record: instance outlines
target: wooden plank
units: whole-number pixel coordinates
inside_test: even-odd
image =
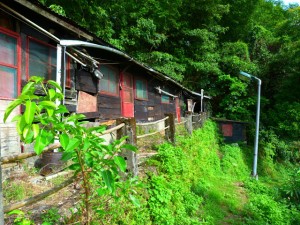
[[[77,109],[77,113],[87,113],[96,112],[98,111],[97,104],[97,96],[94,96],[82,91],[79,91],[78,96],[78,102]]]
[[[80,91],[84,91],[90,93],[95,94],[98,92],[97,87],[98,79],[93,76],[90,72],[83,70],[79,70],[78,72],[77,70],[76,88],[76,89]]]

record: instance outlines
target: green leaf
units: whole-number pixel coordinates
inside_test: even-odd
[[[19,114],[19,115],[14,116],[12,120],[10,121],[12,122],[19,121],[22,117],[23,116]]]
[[[32,124],[36,110],[36,104],[35,102],[27,101],[26,104],[26,108],[24,114],[25,122],[28,124]]]
[[[72,157],[73,159],[73,152],[63,152],[61,159],[63,161],[67,161],[71,159]]]
[[[107,170],[103,170],[105,171],[101,171],[101,175],[105,184],[112,193],[114,190],[114,181],[111,171]]]
[[[108,189],[103,188],[99,188],[95,191],[97,192],[99,196],[102,196],[108,194]]]
[[[55,97],[56,93],[57,92],[53,89],[49,89],[48,91],[49,99],[51,100]]]
[[[119,156],[115,156],[114,159],[115,164],[117,164],[122,172],[126,172],[126,166],[127,168],[126,163],[126,162],[123,157]]]
[[[26,95],[31,89],[31,87],[36,83],[32,82],[29,82],[23,87],[21,95]]]
[[[47,83],[53,86],[59,90],[61,93],[62,91],[62,89],[60,85],[56,82],[52,80],[48,80]]]
[[[20,215],[24,215],[24,212],[20,210],[16,209],[17,210],[13,210],[7,213],[9,215],[14,215],[12,214]]]
[[[84,145],[82,150],[85,151],[91,146],[91,144],[88,139],[84,139]]]
[[[135,196],[131,195],[129,195],[129,197],[132,202],[136,207],[140,207],[141,205],[139,201]]]
[[[54,102],[50,101],[42,101],[38,104],[45,107],[49,107],[55,109],[57,109],[57,106]]]
[[[40,129],[38,124],[32,124],[32,128],[34,136],[35,139],[38,135],[39,133],[39,131]]]
[[[32,126],[29,125],[25,126],[25,127],[22,134],[23,138],[26,139],[27,135],[28,134],[31,127]]]
[[[137,147],[129,144],[125,144],[120,147],[123,148],[124,148],[131,151],[136,152],[137,151]]]
[[[44,79],[43,77],[33,76],[31,76],[29,80],[30,81],[34,81],[36,83],[42,82]]]
[[[4,116],[3,122],[5,123],[8,117],[14,109],[22,103],[22,100],[21,99],[17,99],[15,100],[9,104],[5,111]]]
[[[71,170],[80,170],[80,166],[79,163],[75,163],[69,166],[70,171]]]
[[[24,116],[20,116],[22,117],[17,121],[17,132],[21,135],[22,134],[24,129],[26,125],[25,119]]]
[[[59,105],[57,110],[55,110],[55,114],[60,113],[69,113],[69,112],[65,105]]]
[[[69,143],[69,136],[68,135],[64,133],[65,134],[61,134],[59,138],[60,140],[60,142],[64,150],[66,150]]]
[[[76,149],[79,145],[80,143],[78,139],[74,138],[72,139],[71,140],[70,138],[69,143],[66,149],[64,150],[69,151]]]
[[[40,136],[37,136],[34,147],[34,151],[35,151],[37,155],[40,155],[45,147],[47,146],[46,139],[44,136],[38,135]]]
[[[52,116],[54,112],[54,110],[49,108],[46,108],[47,112],[50,117],[52,117]]]

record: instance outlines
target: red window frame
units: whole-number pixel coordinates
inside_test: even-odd
[[[27,38],[26,55],[26,77],[28,81],[30,78],[29,70],[30,62],[30,53],[29,55],[30,47],[30,42],[32,41],[51,48],[56,49],[56,47],[42,41],[33,37],[29,36]],[[43,77],[47,80],[50,80],[51,78],[51,72],[52,71],[48,71],[47,77]],[[54,64],[48,63],[49,61],[45,64],[53,66]],[[55,68],[57,65],[55,64]],[[49,54],[48,57],[49,59]],[[47,69],[49,70],[49,68]]]
[[[148,84],[147,80],[140,78],[135,78],[134,81],[134,95],[135,99],[146,100],[148,100]],[[136,86],[137,88],[136,83],[137,81],[141,81],[145,84],[146,90],[145,89],[146,93],[146,98],[142,98],[137,96],[137,90]]]
[[[16,97],[20,94],[21,78],[20,80],[21,68],[21,42],[20,35],[17,33],[2,27],[0,27],[0,32],[6,35],[11,37],[16,38],[17,42],[17,46],[16,50],[17,50],[16,54],[17,60],[16,66],[13,66],[9,64],[0,62],[0,66],[16,69],[17,75],[17,83],[16,81],[17,89],[17,93],[15,93]],[[12,98],[0,96],[0,99],[5,100],[11,100],[15,99],[14,97]]]
[[[29,60],[30,56],[29,52],[30,48],[30,41],[33,41],[40,44],[56,50],[57,48],[58,47],[49,44],[33,37],[29,36],[27,37],[26,56],[26,77],[28,81],[30,78],[29,70],[30,62]],[[67,88],[71,88],[71,57],[66,56],[66,78],[65,85]],[[48,71],[48,74],[46,78],[44,79],[48,80],[51,79],[51,71]],[[55,64],[47,63],[47,65],[55,66],[56,69],[57,65]],[[48,55],[48,58],[52,58]]]
[[[101,66],[102,67],[106,67],[109,71],[113,71],[115,72],[116,80],[115,78],[116,82],[116,92],[111,92],[104,90],[105,91],[99,90],[100,91],[98,92],[102,94],[109,95],[119,97],[119,87],[118,89],[119,85],[120,75],[118,69],[115,68],[110,66],[105,65],[105,66],[104,65],[100,65],[98,68],[104,76],[107,76],[103,70],[101,70]],[[101,86],[101,80],[103,83],[103,81],[101,78],[99,81],[99,88],[100,90]],[[111,81],[111,79],[108,79],[108,87]]]

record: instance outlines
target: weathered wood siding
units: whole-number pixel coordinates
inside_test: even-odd
[[[0,100],[0,146],[1,156],[5,156],[13,154],[16,154],[21,152],[20,143],[20,139],[16,129],[16,123],[10,122],[12,118],[16,115],[18,115],[20,111],[19,107],[16,108],[11,114],[8,119],[6,123],[3,123],[4,112],[8,105],[11,101],[4,100]]]
[[[161,98],[161,94],[159,94],[155,87],[161,87],[163,90],[167,85],[160,81],[152,77],[148,77],[151,78],[147,83],[148,98],[147,100],[135,99],[134,103],[135,111],[135,117],[137,121],[142,121],[157,120],[161,119],[165,117],[164,113],[171,113],[176,114],[175,103],[175,99],[170,98],[170,103],[162,103]],[[176,95],[176,88],[172,87],[173,86],[168,86],[169,91],[171,93],[175,95]],[[145,79],[143,76],[139,75],[135,75],[134,78],[141,78]]]
[[[105,95],[100,93],[99,95],[98,93],[98,107],[100,115],[100,120],[104,120],[115,119],[121,117],[121,102],[120,97],[108,95]]]

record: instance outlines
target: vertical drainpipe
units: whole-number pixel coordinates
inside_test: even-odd
[[[56,82],[61,86],[62,86],[61,81],[62,83],[62,78],[61,80],[62,74],[62,59],[61,61],[62,57],[62,46],[58,44],[57,45],[57,58],[56,73]],[[56,104],[60,104],[59,100],[57,103],[56,101]]]
[[[64,106],[65,102],[65,92],[66,76],[66,46],[62,46],[62,63],[61,68],[63,72],[62,73],[61,81],[61,85],[63,92],[63,93],[64,99],[63,97],[62,103]]]
[[[58,44],[57,45],[57,56],[56,73],[56,81],[59,85],[60,86],[62,87],[62,78],[61,80],[62,76],[62,46]],[[56,105],[58,105],[63,104],[64,100],[62,102],[58,100],[56,100]],[[54,143],[58,143],[59,141],[55,139],[54,142]],[[54,152],[57,152],[58,150],[59,149],[54,149]]]

